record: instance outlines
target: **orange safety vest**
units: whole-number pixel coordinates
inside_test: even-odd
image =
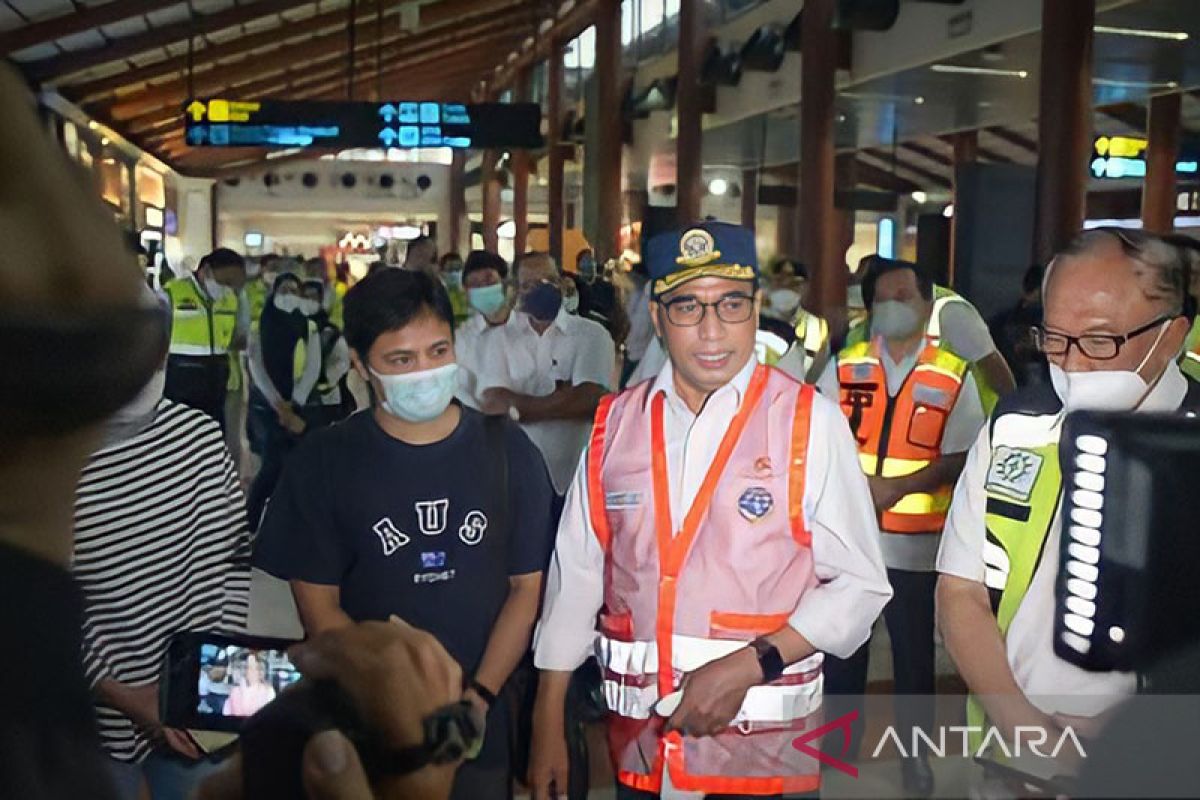
[[[621,784],[659,794],[665,767],[675,788],[712,794],[774,795],[815,791],[819,786],[819,763],[792,744],[801,732],[819,725],[823,656],[819,653],[787,668],[780,680],[751,688],[729,728],[711,737],[692,737],[664,730],[666,719],[653,711],[656,701],[679,689],[684,674],[745,647],[751,640],[784,627],[803,594],[818,584],[803,506],[812,391],[775,368],[759,366],[679,531],[673,528],[664,426],[664,393],[651,396],[650,380],[604,401],[598,411],[587,462],[589,508],[593,529],[605,553],[604,600],[596,649],[610,714],[607,727],[611,758]]]
[[[873,342],[861,342],[843,349],[838,358],[840,402],[859,447],[860,464],[867,476],[898,477],[914,474],[938,458],[948,419],[963,386],[969,363],[950,352],[933,345],[926,345],[896,396],[889,397],[885,372]],[[880,528],[889,533],[912,534],[939,533],[944,525],[953,487],[948,484],[931,493],[913,493],[905,496],[881,515]]]

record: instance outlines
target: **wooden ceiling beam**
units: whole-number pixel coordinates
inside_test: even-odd
[[[340,9],[286,25],[286,29],[275,28],[197,50],[193,55],[193,69],[203,71],[217,61],[249,55],[261,56],[263,50],[273,50],[305,35],[314,34],[339,26],[343,28],[338,34],[345,38],[346,9]],[[74,87],[63,93],[81,105],[112,99],[121,89],[142,84],[186,71],[188,60],[186,54]],[[450,23],[463,24],[463,17],[476,16],[502,8],[517,9],[529,0],[494,0],[489,3],[475,3],[467,13],[452,7],[459,4],[445,2],[423,7],[421,23],[423,31]],[[392,17],[401,7],[388,0],[379,0],[379,3],[366,3],[359,7],[357,27],[365,31],[373,29],[377,21],[376,8],[382,3],[386,24],[393,25]]]
[[[192,62],[193,71],[203,71],[218,61],[278,47],[307,35],[316,34],[345,23],[347,15],[344,8],[293,23],[285,23],[286,27],[274,28],[216,44],[210,44],[194,51]],[[184,54],[103,78],[75,85],[68,81],[58,83],[59,91],[78,104],[86,105],[113,100],[120,90],[138,86],[188,69],[188,56]],[[399,9],[382,0],[380,3],[366,3],[360,8],[357,27],[375,26],[377,5],[383,5],[386,21]]]
[[[572,40],[593,24],[596,12],[596,0],[581,0],[564,15],[557,18],[547,32],[535,34],[533,47],[518,52],[515,60],[506,63],[505,68],[497,75],[487,77],[487,91],[495,93],[501,92],[513,84],[518,76],[527,68],[547,59],[551,49],[556,43],[560,46]]]
[[[920,188],[917,184],[880,168],[861,159],[855,159],[856,180],[860,184],[906,195],[910,194]]]
[[[951,157],[933,150],[918,143],[908,142],[899,145],[900,148],[916,154],[928,160],[945,167],[949,167],[953,165],[953,161]]]
[[[195,94],[199,97],[224,93],[236,85],[295,68],[299,71],[308,71],[324,63],[344,61],[346,56],[346,37],[343,33],[325,37],[318,37],[303,45],[288,47],[260,58],[248,58],[232,66],[207,71],[193,80]],[[383,38],[381,55],[385,61],[417,53],[431,53],[448,45],[485,39],[488,34],[512,30],[514,26],[497,24],[503,22],[512,22],[510,12],[504,10],[474,18],[466,25],[449,24],[422,33],[418,40],[415,35],[406,33]],[[163,83],[136,94],[136,98],[113,105],[103,115],[116,120],[125,120],[162,107],[182,104],[188,97],[188,81],[184,78]],[[377,39],[373,28],[360,40],[356,51],[368,54],[368,65],[373,66],[372,52]]]
[[[893,165],[898,169],[902,169],[927,181],[931,184],[943,188],[951,188],[951,181],[941,175],[914,165],[909,162],[901,160],[888,151],[876,148],[863,150],[863,153],[870,156]]]
[[[92,6],[26,25],[0,34],[0,56],[5,56],[24,49],[95,29],[157,10],[164,6],[163,0],[114,0],[102,5]]]
[[[195,18],[149,30],[143,33],[118,39],[102,47],[70,52],[21,65],[22,70],[34,81],[47,82],[52,78],[82,71],[103,64],[126,59],[174,43],[250,22],[301,6],[310,4],[313,0],[258,0],[244,5],[236,5],[211,14],[197,14]]]
[[[1015,132],[1003,126],[993,126],[983,129],[989,134],[1016,147],[1022,148],[1034,154],[1038,153],[1038,146],[1036,141]]]

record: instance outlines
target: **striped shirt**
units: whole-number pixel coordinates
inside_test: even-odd
[[[94,455],[82,473],[76,500],[74,572],[85,599],[83,660],[92,687],[104,677],[133,686],[156,682],[169,637],[179,631],[243,630],[248,616],[251,542],[239,480],[217,424],[209,417],[185,406],[162,400],[150,425],[133,437],[107,446]],[[96,708],[102,741],[111,756],[122,761],[140,761],[151,751],[151,742],[126,716],[99,703]]]

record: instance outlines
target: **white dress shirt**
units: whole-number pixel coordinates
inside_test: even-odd
[[[1099,714],[1136,690],[1136,677],[1133,673],[1084,671],[1054,654],[1055,582],[1058,573],[1061,532],[1061,504],[1052,521],[1042,555],[1027,591],[1012,620],[1005,641],[1007,657],[1018,687],[1040,711],[1088,717]],[[978,436],[956,488],[937,561],[937,571],[983,584],[985,576],[984,545],[986,538],[986,484],[991,458],[990,430],[985,426]],[[1187,381],[1174,362],[1138,409],[1138,413],[1175,411],[1181,406],[1187,391]]]
[[[970,449],[986,420],[973,376],[967,372],[956,402],[947,418],[940,451],[943,456],[964,453]],[[941,538],[941,534],[913,534],[895,533],[884,530],[882,538],[882,549],[888,568],[910,571],[934,571]],[[923,344],[898,362],[893,360],[886,347],[881,344],[877,348],[885,374],[889,397],[895,397],[916,365]],[[819,386],[824,394],[835,399],[839,398],[840,388],[836,359],[830,363],[819,380]]]
[[[469,316],[455,332],[455,348],[456,358],[459,368],[459,389],[456,395],[461,402],[475,410],[481,406],[478,387],[478,377],[480,369],[479,350],[479,340],[483,333],[489,329],[489,324],[484,316],[473,309]]]
[[[589,382],[611,390],[616,356],[612,337],[602,325],[561,310],[553,323],[539,336],[526,313],[514,311],[506,324],[483,331],[473,343],[476,353],[470,367],[474,372],[475,392],[479,397],[490,388],[503,387],[523,395],[540,397],[551,394],[560,382],[574,387]],[[550,420],[520,424],[543,455],[555,489],[561,495],[566,491],[589,437],[593,419]]]
[[[831,400],[815,395],[813,402],[803,506],[806,524],[811,532],[815,572],[821,583],[805,592],[788,623],[819,650],[846,658],[867,640],[872,625],[891,595],[878,542],[878,530],[866,480],[858,464],[857,451],[841,409]],[[592,527],[588,510],[586,458],[581,461],[567,496],[548,576],[543,612],[535,636],[535,665],[544,670],[574,670],[591,654],[596,634],[595,619],[603,603],[604,554]],[[676,392],[672,364],[664,365],[651,392],[666,394],[664,421],[673,530],[678,530],[742,401],[757,362],[752,357],[735,378],[710,396],[698,416],[692,413]]]

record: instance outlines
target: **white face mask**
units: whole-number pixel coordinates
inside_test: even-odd
[[[873,334],[882,336],[886,339],[904,338],[916,332],[920,324],[920,317],[917,311],[905,302],[888,300],[875,303],[871,311],[871,327]]]
[[[1055,363],[1048,364],[1052,385],[1063,404],[1065,413],[1083,410],[1121,412],[1137,410],[1151,390],[1151,384],[1141,377],[1140,372],[1152,356],[1170,324],[1169,320],[1164,322],[1153,345],[1135,370],[1104,370],[1067,372]]]
[[[578,294],[570,296],[564,296],[562,303],[562,307],[570,314],[576,314],[578,311],[580,299]]]
[[[801,295],[797,292],[791,289],[782,288],[772,291],[769,295],[771,310],[775,312],[782,317],[789,317],[794,313],[801,303]]]
[[[285,313],[291,313],[297,311],[300,307],[301,299],[298,295],[284,294],[275,294],[273,302],[274,306],[279,310]]]
[[[152,418],[157,407],[164,395],[166,369],[156,372],[138,394],[124,406],[112,415],[107,423],[108,441],[114,441],[126,438],[142,430]]]
[[[437,418],[447,409],[458,387],[458,365],[453,363],[438,368],[417,372],[391,375],[381,374],[372,369],[370,371],[379,381],[382,386],[384,396],[381,400],[381,405],[385,411],[394,416],[412,423],[428,422]]]
[[[226,296],[232,290],[220,283],[210,276],[204,278],[203,283],[205,291],[211,300],[217,300]]]
[[[298,301],[297,310],[306,317],[311,317],[317,314],[322,308],[321,303],[314,299],[305,298]]]

